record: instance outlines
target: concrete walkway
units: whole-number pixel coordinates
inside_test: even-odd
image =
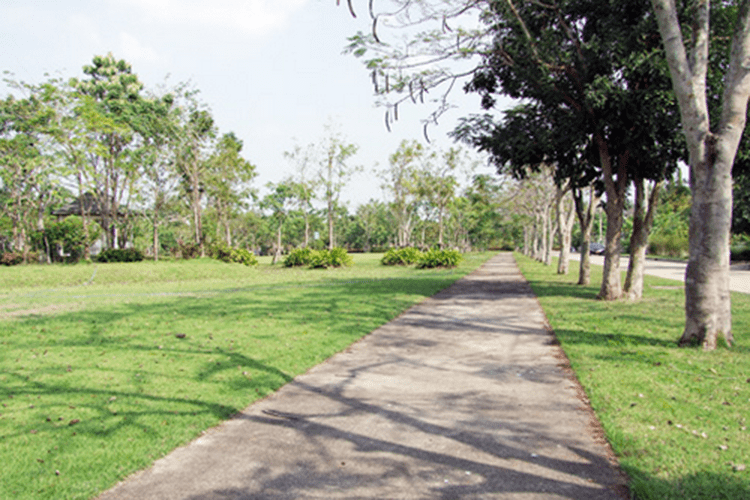
[[[420,499],[622,499],[626,491],[623,478],[611,461],[610,453],[559,348],[545,326],[545,317],[510,254],[499,254],[475,272],[395,319],[344,351],[296,379],[271,396],[248,407],[244,412],[100,496],[101,500],[128,499]]]

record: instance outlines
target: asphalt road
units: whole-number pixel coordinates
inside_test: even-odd
[[[645,273],[649,275],[676,280],[684,282],[686,263],[663,260],[647,259]],[[743,293],[750,293],[750,264],[745,263],[733,265],[730,271],[730,290]],[[592,263],[598,265],[603,265],[603,256],[592,255]],[[622,271],[626,271],[628,267],[628,257],[622,257],[620,265]],[[570,256],[576,260],[580,260],[580,254],[575,253]]]

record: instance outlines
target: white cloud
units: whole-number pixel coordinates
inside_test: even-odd
[[[125,32],[121,32],[119,36],[120,53],[122,54],[122,57],[132,63],[142,62],[153,63],[159,61],[159,57],[156,51],[152,48],[144,45],[135,37]]]
[[[150,20],[162,23],[198,25],[209,26],[224,29],[240,30],[244,34],[255,37],[262,37],[284,26],[291,15],[304,6],[310,0],[142,0],[112,0],[115,2],[142,11]]]

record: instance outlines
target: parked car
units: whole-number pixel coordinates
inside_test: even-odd
[[[593,255],[604,255],[605,251],[605,246],[602,244],[593,242],[589,244],[589,253]],[[573,249],[574,252],[582,253],[580,247],[577,249]]]
[[[590,254],[595,255],[604,255],[605,251],[605,245],[604,245],[600,243],[590,243],[589,248],[589,250]]]

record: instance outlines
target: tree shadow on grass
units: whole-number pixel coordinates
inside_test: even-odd
[[[639,500],[652,500],[717,499],[740,500],[750,498],[750,481],[743,477],[742,472],[732,472],[731,466],[727,465],[727,473],[723,474],[708,472],[700,472],[686,475],[670,480],[659,479],[638,469],[631,467],[627,468],[627,472],[631,478],[630,484],[631,490]]]

